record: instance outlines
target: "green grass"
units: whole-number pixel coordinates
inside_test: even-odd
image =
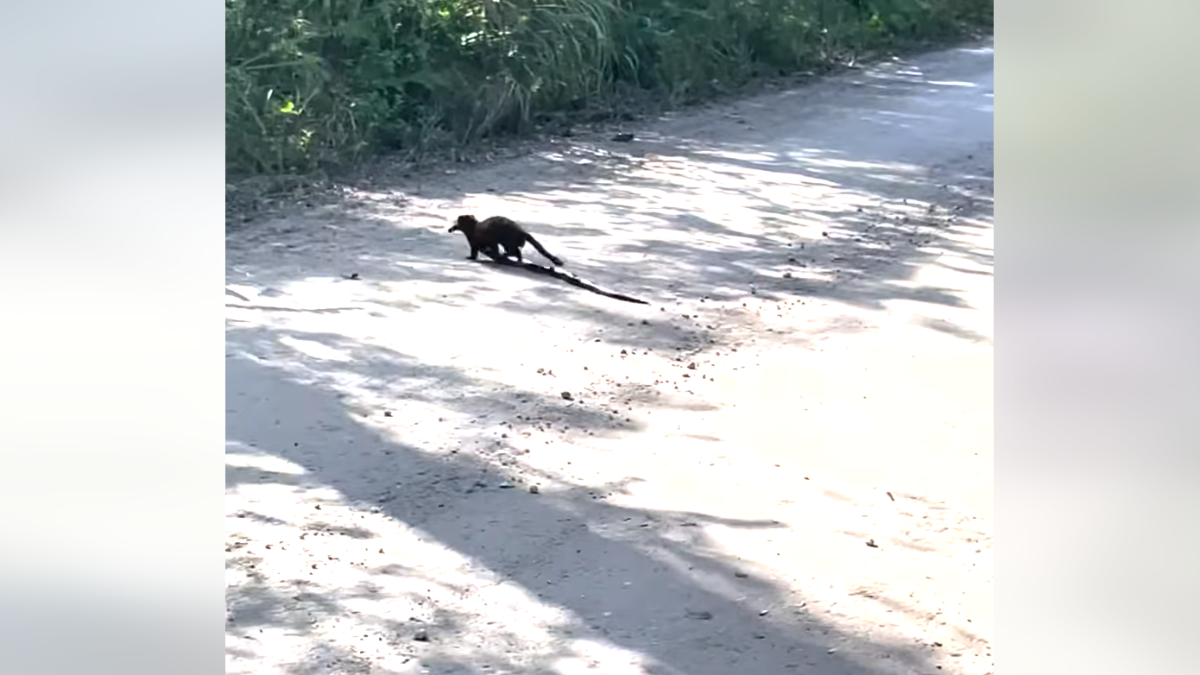
[[[703,99],[761,76],[783,74],[843,63],[857,55],[958,39],[973,31],[992,31],[992,0],[226,0],[226,168],[231,180],[253,176],[292,176],[335,171],[368,156],[396,150],[416,154],[429,150],[468,146],[482,139],[521,132],[541,115],[605,109],[632,96],[666,106]]]

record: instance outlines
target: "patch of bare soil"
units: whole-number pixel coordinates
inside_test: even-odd
[[[505,158],[374,180],[309,208],[240,225],[229,234],[227,253],[227,672],[234,673],[932,673],[992,673],[992,51],[986,43],[886,64],[624,128],[633,138],[614,140],[611,130],[572,133]],[[609,289],[651,301],[647,307],[614,301],[543,276],[467,261],[465,240],[445,230],[465,212],[518,218],[576,275]]]

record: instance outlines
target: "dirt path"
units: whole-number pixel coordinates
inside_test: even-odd
[[[228,241],[227,439],[228,587],[227,673],[365,673],[706,674],[992,673],[992,53],[990,43],[906,60],[636,128],[634,143],[578,138],[523,159],[424,178],[386,193],[363,193],[360,209],[329,209],[251,227]],[[464,211],[517,216],[582,278],[652,302],[640,307],[596,296],[556,281],[468,262],[462,236],[445,233],[452,217]]]

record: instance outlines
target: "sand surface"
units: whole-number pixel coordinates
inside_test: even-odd
[[[629,126],[634,142],[584,135],[544,145],[518,158],[424,175],[354,195],[351,203],[251,225],[229,236],[227,259],[227,672],[250,675],[322,673],[620,675],[992,673],[993,57],[991,41],[848,72],[813,84]],[[579,277],[652,303],[624,304],[551,279],[466,260],[466,242],[446,228],[461,212],[517,217]]]

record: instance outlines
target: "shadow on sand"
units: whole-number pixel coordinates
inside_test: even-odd
[[[928,652],[841,632],[800,605],[765,616],[760,610],[785,591],[744,571],[709,545],[694,526],[722,522],[713,515],[628,509],[596,498],[595,489],[575,485],[533,496],[524,490],[499,488],[503,469],[487,459],[512,450],[501,440],[488,454],[470,455],[384,437],[345,404],[337,383],[369,379],[359,364],[370,364],[372,379],[388,382],[387,396],[471,416],[481,398],[517,407],[533,401],[569,417],[573,426],[598,434],[638,428],[608,415],[484,380],[450,367],[436,367],[326,334],[303,334],[349,356],[337,362],[309,359],[287,346],[288,329],[231,325],[227,334],[227,438],[232,452],[280,457],[306,470],[298,474],[227,465],[227,490],[263,483],[302,489],[331,488],[350,504],[376,508],[569,615],[561,643],[585,638],[636,652],[647,659],[646,672],[685,675],[934,672]],[[991,124],[991,95],[967,81],[992,67],[990,52],[950,56],[936,78],[902,62],[831,84],[745,103],[740,111],[752,121],[756,104],[779,110],[787,96],[810,96],[809,111],[857,116],[870,134],[843,144],[747,126],[739,136],[712,142],[699,127],[645,140],[645,155],[605,171],[606,151],[588,148],[542,158],[549,175],[536,186],[507,184],[498,168],[494,187],[514,203],[524,200],[565,216],[558,222],[529,222],[549,249],[566,257],[575,273],[608,288],[663,303],[681,298],[735,301],[753,292],[770,298],[827,300],[870,309],[900,299],[953,307],[965,305],[957,289],[908,284],[914,270],[947,251],[977,274],[990,274],[992,254],[968,244],[972,230],[991,226],[991,175],[972,162],[932,167],[875,156],[872,150],[916,124],[957,133],[963,125]],[[438,227],[414,227],[364,208],[355,219],[325,228],[315,216],[299,233],[269,228],[239,233],[229,254],[232,284],[248,273],[264,286],[281,287],[300,279],[358,273],[366,281],[419,281],[446,289],[436,301],[467,308],[495,272],[463,261],[464,243],[443,233],[448,214],[429,214]],[[293,673],[369,672],[367,659],[310,632],[312,622],[280,608],[303,603],[309,616],[342,616],[361,597],[382,598],[369,587],[306,588],[299,578],[291,588],[251,582],[229,590],[229,604],[238,608],[228,634],[244,637],[263,625],[282,625],[326,647],[323,659],[296,664]],[[626,324],[624,315],[576,302],[581,290],[544,278],[530,294],[505,301],[510,308],[604,328]],[[447,655],[421,659],[426,673],[563,673],[556,664],[573,653],[540,653],[536,658],[498,651],[461,662]],[[613,338],[636,347],[662,347],[674,338],[640,325]],[[435,618],[434,636],[449,635],[472,619],[445,610]],[[405,618],[355,615],[361,620],[407,636]],[[958,106],[914,104],[914,94],[937,96],[950,91]],[[982,337],[933,320],[927,327],[977,342]],[[405,574],[400,552],[390,567],[365,570],[363,576]],[[722,523],[731,528],[774,528],[767,520]],[[305,254],[313,247],[341,252],[316,263]],[[365,540],[373,533],[342,528],[336,535]],[[251,566],[258,558],[233,553],[229,564]],[[553,165],[587,162],[586,176]],[[611,528],[611,523],[635,523],[636,537]],[[440,194],[463,200],[449,181]],[[589,574],[570,577],[583,563]],[[337,306],[306,311],[343,311]]]

